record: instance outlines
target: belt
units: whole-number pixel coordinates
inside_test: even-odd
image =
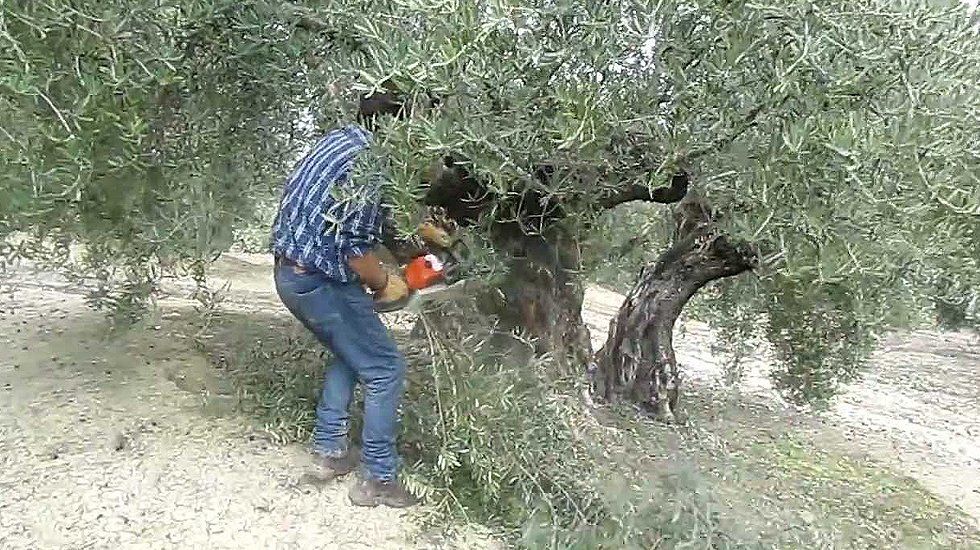
[[[276,256],[275,263],[279,266],[285,266],[292,267],[296,273],[304,273],[309,272],[307,268],[295,261],[287,257],[283,256]]]

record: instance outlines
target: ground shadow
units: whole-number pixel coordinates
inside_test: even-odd
[[[632,410],[605,410],[601,413],[611,435],[605,440],[610,484],[635,483],[637,479],[657,479],[674,484],[675,495],[683,493],[700,502],[707,498],[716,513],[739,525],[753,539],[832,547],[972,547],[980,544],[980,537],[964,515],[944,504],[912,480],[897,475],[862,456],[828,445],[820,420],[748,395],[735,395],[717,387],[692,385],[685,394],[690,420],[686,426],[665,426],[638,418]],[[217,311],[205,335],[194,340],[218,378],[226,380],[235,388],[235,409],[245,420],[276,443],[302,443],[307,440],[314,418],[315,405],[329,355],[299,323],[283,312]],[[408,331],[395,331],[411,362],[409,384],[427,385],[427,356],[409,341]],[[423,456],[424,433],[404,438],[401,451],[409,462]],[[352,435],[359,433],[359,414],[355,414]],[[187,325],[185,329],[199,331],[200,327]]]

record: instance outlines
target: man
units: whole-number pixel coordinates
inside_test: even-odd
[[[348,495],[354,505],[408,507],[416,501],[397,479],[399,457],[396,450],[397,412],[403,391],[406,362],[376,312],[396,309],[406,302],[410,292],[401,276],[387,272],[372,249],[382,240],[382,229],[387,213],[381,197],[382,179],[370,149],[379,116],[406,116],[407,108],[393,93],[383,92],[361,99],[357,123],[328,132],[298,164],[286,182],[273,231],[273,251],[276,257],[275,282],[282,303],[333,353],[334,363],[329,367],[317,409],[312,448],[322,466],[323,478],[332,479],[348,474],[362,461],[361,474]],[[365,392],[361,456],[348,442],[349,408],[356,382],[362,382]],[[373,298],[363,287],[371,289]]]

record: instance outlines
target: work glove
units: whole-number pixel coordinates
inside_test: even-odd
[[[374,292],[374,307],[375,311],[383,313],[398,310],[404,308],[412,296],[406,282],[400,275],[389,272],[386,286],[382,289]]]
[[[453,240],[449,233],[444,229],[437,226],[429,221],[421,223],[416,232],[417,235],[422,238],[425,243],[443,249],[448,249],[453,245]]]
[[[458,280],[460,275],[458,267],[461,263],[460,250],[461,241],[457,240],[454,234],[430,221],[426,221],[421,224],[416,231],[416,235],[423,240],[426,245],[432,248],[434,253],[444,262],[443,276],[446,283],[451,285]]]

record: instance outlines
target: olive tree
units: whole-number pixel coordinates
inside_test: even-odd
[[[85,240],[105,259],[141,270],[163,255],[205,258],[227,246],[235,224],[250,223],[260,200],[271,200],[299,140],[308,140],[306,121],[337,123],[346,90],[367,91],[388,82],[412,96],[440,98],[439,108],[383,128],[376,145],[386,156],[400,231],[412,228],[420,202],[441,206],[467,229],[469,276],[490,282],[484,310],[536,337],[540,349],[564,357],[566,366],[591,373],[597,394],[610,399],[629,398],[670,419],[676,410],[680,375],[671,340],[674,323],[690,299],[710,282],[752,271],[756,276],[714,289],[716,320],[742,319],[773,345],[780,363],[775,376],[794,398],[824,397],[856,373],[878,330],[902,319],[898,313],[937,298],[969,306],[969,290],[977,288],[980,136],[980,42],[965,5],[930,1],[745,2],[336,0],[331,2],[193,1],[36,2],[6,1],[0,18],[0,80],[1,229]],[[656,216],[669,224],[658,259],[643,269],[600,351],[594,354],[580,314],[590,243],[608,237],[600,219],[606,211],[637,200],[663,205]]]
[[[581,367],[590,353],[580,317],[582,244],[596,238],[596,216],[631,200],[666,203],[663,214],[673,224],[661,256],[643,271],[591,366],[598,393],[608,398],[627,397],[670,419],[676,407],[680,375],[671,342],[674,323],[690,298],[710,282],[754,270],[752,282],[731,287],[716,303],[719,316],[731,311],[733,301],[755,314],[744,315],[773,346],[780,361],[776,380],[795,399],[824,398],[857,373],[877,330],[908,319],[902,314],[942,287],[962,300],[977,280],[978,175],[980,50],[975,23],[963,4],[927,2],[781,2],[765,5],[740,2],[538,2],[518,3],[394,2],[355,25],[373,62],[364,69],[367,83],[395,78],[403,88],[431,91],[448,98],[438,115],[404,124],[384,142],[403,192],[425,179],[419,168],[440,155],[423,199],[478,224],[491,256],[505,260],[501,311],[545,344]]]
[[[154,0],[43,2],[14,0],[0,3],[0,232],[5,258],[39,254],[42,244],[57,262],[67,258],[67,243],[85,243],[84,272],[102,287],[100,301],[107,306],[147,296],[164,266],[202,265],[233,243],[236,228],[267,222],[261,208],[270,203],[298,145],[309,138],[311,111],[324,121],[335,122],[339,107],[330,91],[338,79],[307,61],[329,43],[310,39],[288,7],[276,2],[162,2]],[[107,284],[108,280],[123,281],[123,289]]]

